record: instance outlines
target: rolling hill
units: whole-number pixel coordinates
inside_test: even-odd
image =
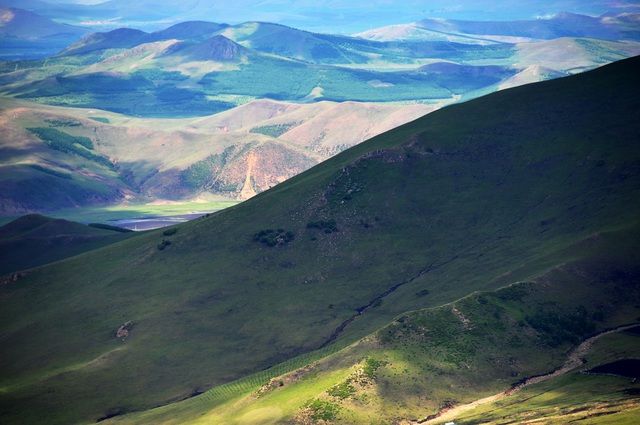
[[[117,204],[125,201],[192,198],[209,193],[222,194],[230,198],[239,198],[243,189],[247,193],[263,191],[349,147],[436,109],[438,105],[377,105],[348,102],[343,103],[323,102],[308,104],[295,104],[263,100],[251,102],[223,113],[207,117],[165,120],[139,119],[97,110],[52,107],[25,102],[5,99],[0,108],[0,134],[4,140],[0,165],[0,181],[4,190],[0,196],[0,214],[12,216],[32,211],[47,211],[78,206]],[[77,140],[92,148],[73,147]],[[248,158],[253,160],[253,167],[248,174]]]
[[[173,25],[163,30],[161,30],[151,33],[146,39],[147,42],[153,41],[172,40],[170,39],[183,40],[204,40],[218,34],[230,25],[225,24],[221,24],[203,21],[188,21]]]
[[[33,214],[24,216],[5,225],[0,228],[0,275],[4,275],[43,265],[66,258],[119,241],[131,236],[124,230],[120,231],[116,228],[112,229],[104,227],[92,227],[68,221]],[[9,279],[18,279],[18,274],[10,275]]]
[[[164,55],[173,55],[178,56],[185,61],[202,61],[225,62],[240,62],[247,54],[246,48],[221,35],[217,35],[201,42],[195,43],[176,43],[164,52]]]
[[[593,334],[638,320],[638,215],[640,208],[640,154],[637,141],[640,105],[636,81],[640,58],[632,58],[575,76],[515,88],[445,108],[358,145],[241,204],[205,218],[163,231],[152,232],[30,272],[0,289],[1,310],[0,407],[2,423],[74,423],[107,419],[193,397],[163,418],[164,409],[149,412],[147,423],[181,423],[230,418],[229,423],[320,420],[325,417],[345,423],[419,418],[441,408],[507,389],[524,376],[543,373],[563,364],[567,351]],[[279,382],[269,385],[269,378],[300,368],[301,372]],[[249,379],[215,389],[242,377]],[[130,420],[146,420],[143,413]],[[359,341],[354,348],[337,351]]]
[[[540,40],[549,40],[561,38],[583,38],[613,41],[626,40],[640,40],[640,35],[637,24],[638,13],[610,13],[595,17],[564,12],[550,17],[531,20],[509,21],[472,21],[437,19],[426,19],[413,23],[387,26],[372,29],[355,35],[361,38],[380,41],[420,41],[443,40],[472,44],[513,43]]]
[[[231,27],[207,40],[162,41],[146,42],[151,35],[140,31],[125,29],[91,35],[71,46],[60,56],[42,61],[16,64],[12,68],[9,62],[0,78],[5,94],[49,104],[104,109],[131,115],[151,117],[200,116],[216,113],[237,106],[244,99],[266,98],[284,101],[309,102],[322,100],[371,102],[410,101],[435,102],[451,99],[474,90],[487,89],[514,75],[515,71],[503,63],[515,53],[512,46],[472,46],[438,42],[398,48],[381,43],[368,51],[352,49],[334,57],[325,57],[315,51],[320,40],[339,37],[317,35],[302,37],[299,30],[288,29],[296,42],[271,43],[279,36],[268,37],[263,44],[256,45],[261,38],[252,33],[249,41],[230,33]],[[476,66],[484,78],[444,78],[441,74],[419,69],[421,65],[457,59],[466,66]],[[351,44],[375,44],[362,40],[331,40],[332,49],[345,48]],[[494,58],[499,65],[473,64],[480,58]],[[363,60],[352,59],[354,52]]]
[[[136,46],[143,43],[148,35],[143,31],[127,28],[118,29],[103,33],[92,33],[67,48],[61,52],[62,55],[83,54],[101,50],[110,49],[127,48]]]
[[[193,21],[181,23],[153,33],[127,28],[89,35],[68,47],[57,56],[37,61],[8,62],[0,65],[0,86],[4,94],[53,105],[103,109],[143,117],[180,117],[209,115],[233,108],[251,99],[263,98],[296,102],[330,101],[389,102],[405,101],[434,102],[469,98],[496,90],[509,79],[511,85],[519,79],[512,78],[532,65],[552,69],[557,73],[530,73],[529,78],[561,75],[583,71],[640,53],[640,44],[636,41],[611,41],[571,37],[524,43],[522,39],[500,42],[464,36],[419,40],[409,39],[382,41],[336,35],[318,34],[271,23],[254,22],[232,25]],[[452,67],[448,73],[428,71],[439,68]]]

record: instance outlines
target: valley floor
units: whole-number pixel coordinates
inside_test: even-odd
[[[142,204],[126,204],[102,207],[83,207],[58,210],[47,214],[49,216],[82,223],[102,223],[135,230],[148,230],[172,225],[190,220],[231,207],[239,203],[239,201],[222,199],[213,201],[161,202]],[[0,217],[0,226],[18,218],[13,216]]]

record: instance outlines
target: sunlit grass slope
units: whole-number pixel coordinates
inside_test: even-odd
[[[480,423],[495,424],[519,423],[528,421],[549,424],[565,424],[574,422],[584,424],[608,424],[629,425],[636,424],[640,417],[640,386],[636,380],[623,376],[588,373],[591,368],[622,359],[640,359],[640,338],[637,333],[622,332],[614,335],[609,335],[596,342],[585,358],[586,364],[567,375],[526,388],[520,392],[496,402],[478,407],[463,414],[456,418],[456,423],[465,424],[476,424]],[[443,423],[446,421],[437,421],[434,423]]]
[[[633,227],[640,213],[640,148],[638,144],[640,98],[636,81],[640,60],[635,58],[577,76],[508,90],[441,110],[364,143],[244,203],[169,231],[152,232],[33,272],[0,289],[0,377],[0,420],[4,423],[62,423],[86,422],[169,403],[267,368],[321,347],[340,347],[364,337],[407,311],[442,305],[479,290],[492,290],[517,281],[534,279],[562,263],[580,260],[580,251],[569,248],[597,233]]]

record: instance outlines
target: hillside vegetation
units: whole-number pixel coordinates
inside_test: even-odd
[[[36,270],[0,288],[0,342],[4,348],[0,363],[0,420],[4,423],[66,423],[89,422],[162,405],[192,396],[215,387],[286,362],[294,369],[379,331],[371,349],[381,355],[344,365],[308,392],[300,391],[278,418],[305,410],[315,421],[342,407],[316,390],[340,385],[330,393],[347,400],[361,364],[364,382],[377,376],[390,378],[378,394],[382,410],[353,407],[351,417],[365,424],[375,411],[416,419],[452,401],[462,402],[503,389],[524,375],[546,372],[549,365],[561,365],[567,350],[594,332],[637,320],[637,237],[640,206],[639,92],[636,82],[640,59],[629,59],[577,76],[511,89],[440,110],[365,142],[246,202],[203,219],[177,226],[174,233],[152,232]],[[515,337],[520,341],[500,351],[501,344]],[[519,281],[511,290],[493,291]],[[249,424],[251,416],[236,419]],[[427,400],[419,396],[428,387]]]
[[[638,358],[639,353],[638,326],[625,333],[629,326],[623,326],[619,335],[606,335],[574,353],[572,349],[585,339],[637,319],[640,296],[636,282],[638,274],[638,256],[621,261],[608,254],[613,246],[628,254],[638,247],[636,230],[625,236],[618,232],[598,235],[570,248],[580,259],[552,269],[534,280],[516,283],[498,291],[475,293],[454,303],[401,315],[389,325],[346,348],[321,360],[310,358],[274,368],[270,375],[262,373],[228,386],[216,388],[198,397],[161,408],[112,419],[113,424],[202,424],[211,423],[244,424],[285,423],[297,424],[320,423],[322,418],[338,424],[442,424],[453,421],[464,424],[487,423],[511,423],[542,418],[553,423],[599,415],[603,421],[636,417],[640,408],[639,384],[625,376],[580,375],[578,371],[597,370],[596,366],[609,364],[617,360]],[[563,373],[519,389],[529,376],[545,376],[564,365],[569,364]]]

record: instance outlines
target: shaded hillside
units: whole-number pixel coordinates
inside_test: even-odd
[[[0,8],[0,36],[7,37],[12,37],[20,39],[34,40],[49,37],[67,37],[68,40],[74,37],[79,37],[88,31],[84,28],[61,24],[28,11],[15,8]]]
[[[329,351],[300,357],[226,385],[217,387],[199,396],[156,409],[116,417],[106,423],[121,424],[197,424],[220,423],[232,425],[281,423],[294,424],[323,424],[322,417],[333,424],[406,424],[485,423],[488,415],[493,423],[507,424],[542,417],[545,423],[565,424],[572,420],[594,418],[592,423],[608,424],[617,419],[636,417],[640,408],[639,383],[624,377],[634,373],[633,366],[640,351],[637,318],[639,312],[640,288],[635,281],[638,277],[638,226],[620,231],[602,233],[569,247],[575,258],[529,281],[518,282],[496,291],[475,293],[450,304],[403,314],[378,331],[333,354]],[[593,372],[617,370],[619,376],[598,376]],[[422,290],[420,296],[429,297],[428,291]]]
[[[107,32],[100,32],[91,34],[78,41],[70,46],[61,53],[62,55],[83,54],[99,50],[109,49],[126,48],[133,47],[144,42],[147,33],[139,30],[128,28],[120,28],[115,30]]]
[[[588,259],[585,252],[572,248],[600,232],[634,229],[640,212],[639,88],[635,82],[640,66],[638,57],[576,76],[511,89],[440,110],[359,145],[246,202],[206,218],[175,227],[175,233],[153,232],[34,271],[15,283],[0,287],[2,342],[0,409],[3,423],[61,423],[91,421],[182,399],[322,347],[332,350],[363,337],[409,311],[446,304],[479,290],[492,290],[518,281],[535,280],[559,265]],[[615,312],[634,318],[633,306]],[[621,292],[605,292],[613,304]],[[637,258],[624,254],[613,263]],[[574,336],[584,336],[588,329],[577,328]],[[620,245],[623,253],[634,249]]]
[[[150,34],[146,39],[147,42],[152,41],[157,41],[174,39],[181,40],[204,40],[211,37],[227,27],[227,24],[221,24],[203,21],[185,21],[165,29]]]
[[[180,56],[183,60],[204,61],[226,62],[239,60],[243,54],[247,54],[246,50],[240,45],[221,35],[217,35],[199,43],[181,43],[175,44],[165,51],[164,54],[169,55],[175,55]]]
[[[6,274],[42,265],[69,257],[119,241],[131,236],[123,232],[87,226],[82,224],[58,219],[54,219],[39,215],[26,215],[0,227],[0,275]],[[4,278],[11,280],[13,276]]]

